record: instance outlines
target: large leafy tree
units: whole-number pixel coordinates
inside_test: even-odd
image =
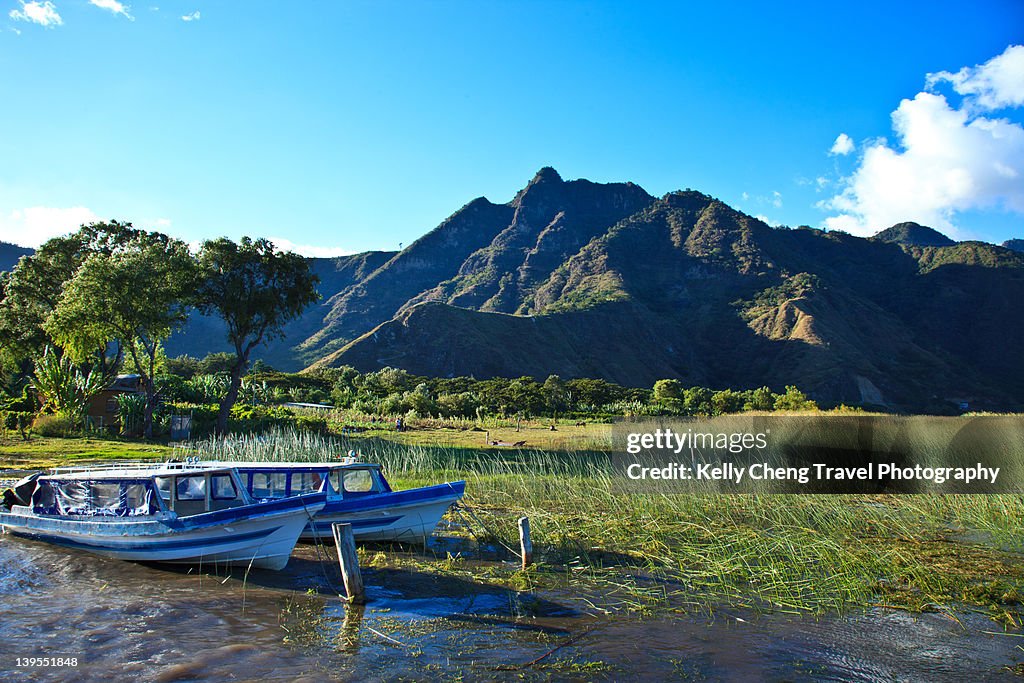
[[[226,323],[228,340],[234,348],[235,362],[230,371],[230,382],[227,393],[221,403],[218,418],[218,433],[225,433],[231,408],[237,400],[242,377],[247,369],[251,353],[257,346],[282,334],[283,325],[301,314],[307,306],[319,299],[316,287],[320,279],[310,271],[307,259],[294,253],[277,251],[269,240],[243,237],[239,244],[225,238],[205,242],[200,253],[200,278],[196,293],[196,305],[204,314],[218,314]]]
[[[93,237],[93,248],[67,283],[44,328],[75,360],[83,360],[97,348],[104,348],[112,339],[131,357],[146,395],[143,430],[147,438],[152,436],[154,411],[157,395],[154,379],[161,341],[186,319],[186,301],[195,288],[196,262],[184,243],[160,233],[133,231],[120,235],[98,234]]]
[[[65,287],[90,254],[110,252],[140,233],[129,224],[115,221],[85,225],[73,234],[48,240],[32,255],[23,257],[10,273],[4,274],[0,312],[0,353],[7,366],[25,371],[32,367],[32,361],[40,359],[49,347],[55,347],[52,352],[60,356],[62,352],[44,327],[60,301]],[[105,340],[92,351],[97,365],[104,375],[113,374],[120,360],[120,349],[108,348]]]

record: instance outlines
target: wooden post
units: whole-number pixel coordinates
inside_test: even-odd
[[[348,601],[353,604],[365,604],[365,593],[358,562],[358,558],[351,524],[333,523],[332,530],[338,553],[340,567],[344,583]]]
[[[532,543],[530,539],[530,530],[528,517],[523,517],[518,520],[522,562],[522,569],[524,570],[533,563],[532,552]]]

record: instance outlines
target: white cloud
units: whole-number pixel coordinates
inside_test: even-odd
[[[904,99],[891,117],[897,144],[879,140],[866,144],[854,174],[841,181],[842,192],[818,204],[820,208],[841,212],[825,220],[826,227],[867,236],[901,221],[915,221],[956,235],[955,214],[967,210],[1000,208],[1024,214],[1024,127],[1008,119],[980,115],[979,108],[1023,104],[1019,91],[1024,85],[1024,61],[1017,57],[1020,47],[1012,46],[1001,55],[981,66],[951,74],[929,75],[928,85],[949,81],[966,95],[956,107],[941,94],[920,91],[913,99]],[[1017,79],[1006,76],[1013,71]]]
[[[845,133],[841,133],[835,140],[833,145],[830,150],[829,155],[847,155],[854,151],[855,146],[852,139]]]
[[[278,250],[287,251],[291,251],[307,257],[325,258],[349,255],[356,252],[336,247],[327,247],[297,244],[287,239],[279,237],[268,237],[269,241],[273,243]]]
[[[9,17],[17,21],[25,21],[38,24],[46,27],[50,27],[62,25],[63,21],[52,2],[46,0],[43,2],[35,1],[27,2],[24,0],[20,0],[21,5],[21,9],[14,9],[9,12]]]
[[[201,15],[200,11],[196,10],[190,14],[182,15],[181,20],[186,22],[197,21],[201,19]]]
[[[782,223],[778,221],[774,220],[763,214],[757,214],[753,217],[770,226],[774,227],[778,227],[782,225]]]
[[[742,192],[741,196],[744,201],[750,200],[749,199],[749,194],[746,192]]]
[[[965,97],[968,104],[975,108],[986,110],[1024,106],[1024,45],[1015,45],[1009,47],[1000,55],[983,64],[972,67],[964,67],[955,73],[944,71],[936,73],[929,73],[926,78],[927,87],[931,89],[943,82],[949,82],[957,93]]]
[[[771,203],[773,207],[778,208],[782,208],[783,204],[782,197],[781,193],[777,191],[773,191],[771,199]]]
[[[109,11],[115,14],[119,14],[124,16],[129,20],[134,21],[134,17],[128,11],[130,8],[126,6],[117,0],[89,0],[90,4]]]
[[[30,247],[36,248],[49,239],[75,231],[83,224],[96,222],[100,219],[89,209],[85,207],[56,208],[50,207],[30,207],[12,211],[6,219],[0,217],[0,240]]]

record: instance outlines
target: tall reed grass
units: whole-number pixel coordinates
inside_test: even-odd
[[[459,478],[467,480],[467,501],[492,529],[507,540],[516,537],[516,519],[525,514],[531,519],[536,555],[551,565],[583,567],[593,573],[638,573],[660,580],[664,596],[677,602],[722,603],[798,611],[840,610],[853,605],[887,604],[918,609],[966,599],[976,585],[992,585],[1001,596],[1024,592],[1024,568],[1001,555],[1001,546],[1023,551],[1024,499],[1011,495],[803,495],[627,493],[618,488],[610,457],[602,452],[491,451],[429,446],[406,446],[383,440],[357,440],[280,430],[257,436],[206,440],[190,444],[181,454],[221,460],[329,461],[356,449],[367,461],[380,463],[397,488]],[[980,534],[981,545],[949,542],[955,533]]]

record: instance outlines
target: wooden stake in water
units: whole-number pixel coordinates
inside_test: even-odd
[[[530,539],[530,529],[528,517],[521,517],[518,521],[520,540],[522,563],[522,569],[524,570],[533,563],[532,550],[532,543]]]
[[[337,548],[340,566],[348,601],[353,604],[365,604],[365,593],[358,562],[358,558],[351,524],[344,523],[333,523],[332,530]]]

